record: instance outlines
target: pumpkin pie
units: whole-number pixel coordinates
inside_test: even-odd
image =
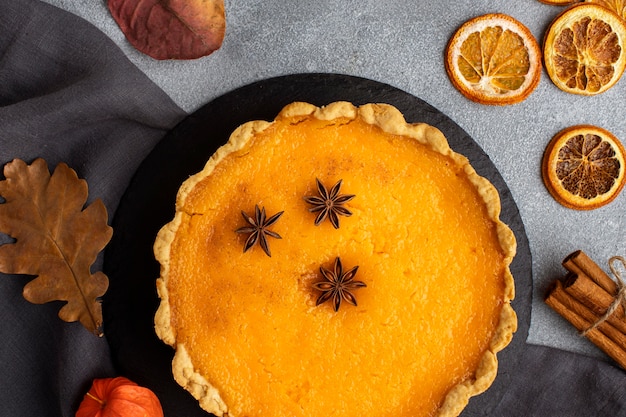
[[[174,219],[160,230],[153,249],[162,269],[156,285],[161,302],[155,318],[157,336],[176,350],[172,364],[174,379],[197,399],[203,409],[218,416],[242,417],[391,416],[457,416],[472,397],[488,389],[497,374],[496,354],[509,343],[518,323],[510,302],[514,296],[514,283],[509,266],[517,248],[513,233],[499,218],[501,207],[498,193],[490,182],[477,174],[465,157],[452,151],[440,130],[425,124],[408,124],[399,110],[387,104],[369,104],[358,107],[343,101],[321,107],[299,102],[286,106],[273,121],[251,121],[234,130],[228,142],[213,154],[202,171],[185,180],[178,193]]]

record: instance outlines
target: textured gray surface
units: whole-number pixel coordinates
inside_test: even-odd
[[[561,259],[574,250],[582,249],[606,269],[606,260],[612,255],[626,255],[626,193],[607,206],[590,212],[579,212],[564,208],[555,202],[546,190],[541,180],[540,163],[544,148],[554,134],[570,125],[588,123],[606,128],[621,138],[626,138],[626,119],[623,114],[626,94],[626,80],[621,81],[609,91],[597,97],[582,97],[565,93],[554,87],[544,70],[539,86],[529,98],[520,104],[503,107],[484,106],[467,100],[452,87],[444,70],[443,57],[446,42],[458,26],[471,17],[490,12],[501,12],[513,16],[526,25],[540,42],[547,26],[563,7],[545,5],[536,0],[522,0],[515,2],[480,0],[463,0],[452,2],[437,0],[412,1],[408,0],[319,0],[315,2],[267,0],[226,1],[227,33],[222,48],[210,56],[192,61],[156,61],[132,49],[110,16],[104,0],[44,0],[52,4],[81,16],[92,23],[113,39],[134,63],[169,94],[184,110],[191,112],[223,93],[261,79],[285,74],[309,72],[332,72],[364,77],[390,84],[421,98],[449,116],[472,136],[491,158],[509,186],[518,205],[527,231],[533,256],[534,298],[529,342],[587,354],[601,356],[593,346],[578,337],[573,329],[543,304],[542,297],[547,285],[562,274]]]

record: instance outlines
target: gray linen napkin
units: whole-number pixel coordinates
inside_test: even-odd
[[[33,0],[1,0],[0,5],[0,161],[2,165],[16,158],[29,162],[38,157],[45,158],[51,170],[60,162],[65,162],[89,183],[90,199],[102,198],[111,218],[126,187],[138,165],[162,136],[186,115],[165,93],[132,64],[109,38],[83,19],[50,5]],[[79,325],[64,323],[56,316],[61,304],[32,305],[21,296],[22,288],[32,277],[0,275],[0,416],[15,417],[73,416],[76,408],[93,379],[115,375],[106,339],[93,336]]]

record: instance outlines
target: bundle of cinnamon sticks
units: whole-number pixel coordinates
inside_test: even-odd
[[[618,291],[618,285],[591,259],[581,250],[569,254],[562,263],[568,272],[563,279],[555,281],[548,291],[545,301],[549,306],[567,320],[582,334],[619,364],[622,368],[626,369],[626,318],[624,309],[622,305],[618,305],[612,313],[606,317],[607,310],[614,304]]]

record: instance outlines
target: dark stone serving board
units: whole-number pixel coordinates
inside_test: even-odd
[[[349,101],[357,105],[373,102],[392,104],[400,110],[408,122],[425,122],[438,128],[444,133],[453,149],[469,158],[477,172],[491,181],[499,191],[502,203],[502,220],[512,228],[518,241],[518,253],[511,267],[516,283],[516,298],[512,304],[518,315],[519,327],[511,344],[499,354],[499,372],[494,384],[486,393],[472,399],[461,416],[488,415],[497,405],[513,380],[513,374],[522,355],[529,327],[532,285],[531,255],[526,234],[518,209],[506,184],[489,158],[468,134],[444,114],[415,96],[383,83],[357,77],[334,74],[298,74],[263,80],[230,92],[210,102],[189,116],[164,137],[140,166],[122,199],[113,219],[114,235],[105,253],[104,271],[110,278],[110,287],[103,301],[105,332],[117,370],[121,374],[155,391],[162,403],[166,417],[181,416],[207,416],[194,399],[174,381],[171,372],[172,349],[157,338],[153,328],[153,316],[159,304],[154,281],[159,275],[159,266],[153,257],[152,246],[158,230],[173,218],[176,192],[186,178],[202,169],[206,161],[218,147],[226,142],[231,132],[239,125],[251,120],[272,120],[285,105],[295,101],[305,101],[320,106],[335,101]]]

